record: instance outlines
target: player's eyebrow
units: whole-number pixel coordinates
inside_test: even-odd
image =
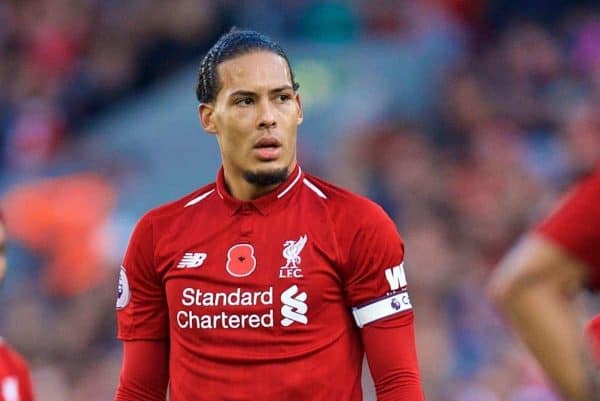
[[[238,90],[234,92],[233,92],[228,96],[231,97],[229,98],[238,96],[245,97],[255,97],[259,95],[255,92],[246,90]],[[293,90],[293,87],[290,85],[285,85],[269,90],[270,94],[282,92],[288,90]]]
[[[281,92],[287,90],[293,90],[293,87],[290,85],[283,85],[285,86],[278,87],[269,91],[271,93],[276,93]]]
[[[233,97],[239,96],[244,97],[254,97],[258,95],[254,92],[245,90],[239,90],[234,92],[229,95],[230,98]]]

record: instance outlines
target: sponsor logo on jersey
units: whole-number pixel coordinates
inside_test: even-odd
[[[297,285],[293,285],[281,294],[281,300],[282,304],[281,313],[283,318],[280,323],[285,327],[289,326],[295,322],[306,325],[308,321],[306,314],[308,308],[306,303],[307,297],[306,292],[299,292],[299,289]]]
[[[3,401],[20,401],[21,399],[19,393],[19,383],[17,378],[13,376],[5,377],[1,382],[1,393]]]
[[[182,290],[181,303],[184,308],[176,312],[176,325],[182,329],[218,329],[259,328],[263,327],[270,328],[274,327],[273,296],[274,290],[272,286],[264,291],[247,291],[239,287],[232,291],[222,292],[204,291],[198,288],[188,287]],[[264,306],[270,307],[266,312],[260,307]],[[232,306],[235,311],[225,310]]]
[[[206,290],[196,287],[186,287],[181,291],[180,308],[176,313],[175,322],[179,329],[240,329],[273,328],[277,322],[275,318],[275,302],[276,298],[274,286],[270,286],[265,290],[249,291],[241,287],[224,291],[214,291]],[[308,321],[306,314],[308,309],[306,292],[300,290],[297,285],[292,285],[280,294],[282,318],[280,322],[281,326],[287,327],[295,323],[307,325]]]
[[[388,283],[391,291],[395,291],[399,289],[407,286],[407,282],[405,274],[403,267],[403,261],[401,264],[387,269],[385,271],[385,276]]]
[[[235,277],[245,277],[253,273],[256,267],[256,259],[254,253],[254,247],[250,244],[235,244],[228,250],[227,255],[226,269],[229,274]]]
[[[118,286],[117,291],[117,295],[116,308],[119,310],[125,308],[128,304],[130,300],[130,292],[128,280],[125,267],[121,266],[119,274]]]
[[[202,266],[207,257],[207,253],[186,252],[178,264],[176,268],[196,268]]]
[[[297,241],[289,240],[284,242],[283,256],[286,260],[286,264],[280,268],[279,278],[303,278],[302,270],[299,265],[301,262],[300,254],[305,246],[307,241],[307,234],[301,236]]]

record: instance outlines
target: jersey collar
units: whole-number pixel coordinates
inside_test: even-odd
[[[246,210],[256,210],[264,215],[283,205],[300,186],[304,174],[298,163],[285,181],[272,191],[260,197],[250,201],[242,201],[235,198],[230,194],[225,184],[224,174],[224,170],[222,166],[219,170],[216,181],[216,188],[218,196],[223,200],[227,207],[231,209],[231,215]]]

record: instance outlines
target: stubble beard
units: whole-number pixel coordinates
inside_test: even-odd
[[[287,179],[288,175],[288,168],[281,168],[268,171],[245,171],[243,174],[243,178],[249,183],[256,186],[261,187],[266,187],[274,185],[283,183]]]

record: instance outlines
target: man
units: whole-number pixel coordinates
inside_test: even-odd
[[[361,364],[365,350],[380,401],[423,401],[414,342],[413,316],[403,268],[403,244],[392,221],[372,202],[333,186],[302,171],[296,160],[296,131],[303,118],[298,88],[285,51],[268,37],[252,31],[231,31],[220,38],[203,59],[198,80],[199,117],[204,130],[216,136],[223,161],[216,182],[146,214],[135,228],[120,272],[118,307],[118,335],[124,344],[124,360],[116,401],[164,400],[168,383],[170,400],[361,401]]]
[[[33,401],[33,391],[28,368],[24,359],[16,352],[8,346],[0,336],[0,401]],[[7,262],[5,250],[6,236],[6,232],[4,222],[0,214],[0,283],[6,274]]]
[[[490,289],[493,297],[506,313],[513,326],[545,370],[568,400],[577,401],[600,400],[599,378],[590,361],[588,348],[581,330],[575,308],[575,295],[586,287],[596,290],[600,289],[600,167],[595,172],[576,185],[552,214],[533,231],[527,235],[501,263],[491,280]],[[589,331],[597,345],[600,338],[600,330]]]

